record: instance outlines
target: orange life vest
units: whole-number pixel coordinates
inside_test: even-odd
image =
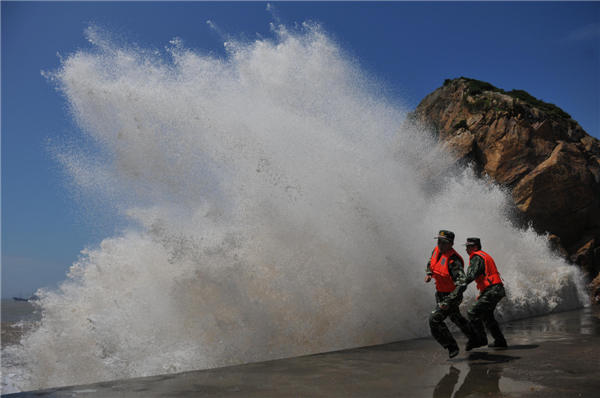
[[[453,248],[440,255],[438,247],[435,247],[430,262],[430,268],[433,273],[433,277],[435,280],[437,291],[447,293],[453,292],[455,290],[456,286],[449,272],[449,264],[453,262],[450,258],[454,255],[457,255],[463,263],[463,269],[464,267],[464,263],[462,258]]]
[[[481,275],[475,279],[478,291],[482,292],[490,286],[498,284],[503,284],[501,277],[498,271],[495,262],[490,255],[482,251],[476,251],[470,254],[470,260],[473,256],[477,255],[483,258],[485,263],[485,273]]]

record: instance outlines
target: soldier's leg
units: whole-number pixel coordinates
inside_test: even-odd
[[[450,311],[449,317],[452,322],[458,326],[463,333],[469,340],[473,340],[478,338],[478,334],[472,325],[460,312],[459,306],[454,307]]]
[[[492,310],[484,315],[483,320],[486,327],[490,332],[495,342],[501,344],[506,342],[505,338],[498,323],[493,314],[493,310]]]
[[[497,346],[506,346],[506,341],[499,324],[493,314],[498,303],[505,295],[504,288],[501,286],[493,286],[487,296],[488,304],[482,314],[482,319],[485,326],[490,332]]]
[[[483,314],[488,303],[487,298],[486,300],[485,295],[481,295],[481,296],[468,310],[468,317],[471,324],[477,336],[477,340],[481,341],[486,343],[481,345],[487,344],[487,338],[484,326],[483,318]]]
[[[438,306],[436,306],[435,310],[432,311],[429,317],[429,322],[430,328],[432,335],[444,348],[448,348],[457,344],[452,336],[447,326],[444,321],[448,315],[448,311],[443,310]]]

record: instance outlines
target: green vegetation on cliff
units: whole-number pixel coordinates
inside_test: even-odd
[[[498,88],[487,82],[468,78],[462,77],[458,79],[445,79],[443,87],[447,86],[455,80],[463,79],[467,82],[468,88],[467,95],[473,97],[483,94],[484,91],[496,92],[507,95],[542,111],[551,119],[571,119],[570,115],[554,104],[545,102],[536,98],[530,94],[523,90],[514,89],[507,92],[505,90]],[[471,110],[478,111],[483,111],[491,108],[491,104],[489,98],[483,97],[477,99],[472,103],[468,105]]]

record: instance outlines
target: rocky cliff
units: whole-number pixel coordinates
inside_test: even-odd
[[[590,279],[597,277],[600,269],[600,140],[590,136],[564,111],[552,104],[548,104],[521,90],[504,91],[488,83],[466,78],[445,81],[444,85],[425,97],[407,120],[426,125],[438,138],[440,146],[444,146],[454,154],[457,162],[470,163],[480,175],[487,176],[497,183],[508,188],[512,194],[517,211],[523,220],[531,223],[541,233],[547,233],[554,248],[572,262],[580,265]],[[600,295],[600,276],[590,287],[593,298]]]

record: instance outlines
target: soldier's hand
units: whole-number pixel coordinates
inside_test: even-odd
[[[477,295],[476,297],[476,301],[479,300],[479,299],[481,296],[482,295]]]
[[[448,308],[448,306],[446,305],[440,305],[440,308],[443,310],[447,310]]]
[[[426,275],[425,280],[426,283],[429,283],[431,281],[432,277],[431,275]]]

